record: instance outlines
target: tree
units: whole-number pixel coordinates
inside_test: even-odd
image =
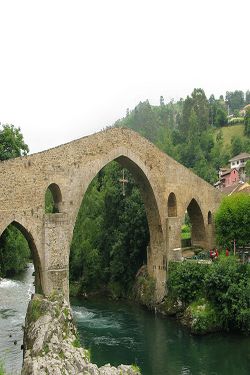
[[[25,144],[20,128],[15,128],[14,125],[4,124],[6,125],[2,125],[2,129],[0,129],[0,160],[6,160],[12,158],[18,157],[23,155],[27,155],[29,151],[27,144]]]
[[[122,187],[119,182],[122,170],[120,166],[114,161],[100,171],[94,179],[85,194],[76,222],[71,246],[70,261],[70,281],[80,281],[82,290],[86,291],[101,288],[109,286],[110,289],[116,288],[115,296],[122,295],[126,295],[130,290],[133,284],[136,273],[146,259],[146,247],[149,241],[149,234],[146,216],[144,208],[138,188],[135,184],[132,176],[126,170],[126,176],[129,181],[126,187],[126,196],[122,195]]]
[[[233,92],[226,92],[226,100],[229,106],[231,113],[235,111],[235,110],[239,110],[243,107],[245,102],[244,97],[244,92],[240,90],[237,90]]]
[[[250,180],[250,161],[249,159],[246,163],[245,167],[245,171],[247,179]]]
[[[200,88],[196,89],[194,89],[192,93],[193,105],[194,110],[196,114],[198,120],[198,124],[199,130],[200,132],[208,129],[209,121],[209,104],[205,94],[204,90]]]
[[[243,149],[244,147],[242,141],[242,139],[238,136],[234,136],[233,138],[232,136],[231,143],[231,154],[233,157],[244,151]]]
[[[249,138],[250,136],[250,108],[247,108],[246,113],[244,118],[245,130],[244,128],[245,136],[246,134]]]
[[[227,113],[225,109],[220,107],[217,107],[216,111],[215,118],[214,122],[216,127],[220,127],[226,125],[227,123]]]
[[[250,235],[249,231],[250,225],[250,195],[242,193],[238,193],[224,198],[215,216],[216,232],[217,236],[217,240],[220,245],[232,248],[233,244],[233,240],[235,239],[238,246],[242,246],[248,244],[250,241]]]
[[[245,94],[245,103],[246,105],[250,104],[250,92],[248,89]]]
[[[30,256],[30,252],[28,244],[26,240],[19,230],[12,225],[9,225],[3,233],[0,239],[0,276],[11,276],[23,270],[28,262]]]

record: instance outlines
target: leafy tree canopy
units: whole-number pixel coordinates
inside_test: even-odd
[[[249,230],[250,226],[250,195],[242,193],[238,193],[224,198],[215,216],[215,220],[217,235],[217,240],[220,245],[232,248],[233,244],[233,240],[235,239],[238,246],[246,245],[250,243],[250,234]]]
[[[4,124],[0,130],[0,160],[6,160],[12,158],[18,157],[24,155],[26,155],[29,151],[27,144],[25,144],[20,128],[15,128],[14,125]]]

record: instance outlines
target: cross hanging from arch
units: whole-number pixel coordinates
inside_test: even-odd
[[[119,182],[121,182],[123,187],[122,189],[122,193],[124,197],[125,195],[125,184],[129,182],[127,181],[129,180],[125,179],[124,170],[123,168],[122,173],[123,171],[123,175],[122,179],[119,179]]]

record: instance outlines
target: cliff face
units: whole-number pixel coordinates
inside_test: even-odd
[[[90,362],[89,352],[80,346],[77,330],[73,321],[72,313],[68,304],[62,297],[57,296],[46,298],[40,295],[34,295],[29,304],[26,316],[24,334],[24,359],[21,375],[75,375],[137,375],[141,373],[132,366],[121,365],[117,368],[113,367],[108,364],[99,368]]]

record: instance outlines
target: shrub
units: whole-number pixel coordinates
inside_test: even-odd
[[[186,310],[184,315],[182,319],[183,319],[185,324],[185,319],[190,321],[191,332],[197,334],[204,334],[209,332],[213,332],[221,329],[221,323],[219,319],[215,309],[211,302],[201,297],[198,301],[192,302]]]
[[[242,246],[246,244],[250,241],[249,229],[250,225],[250,196],[242,193],[238,193],[224,198],[215,216],[216,231],[217,239],[218,243],[224,246],[228,247],[232,247],[233,241],[235,239],[238,246]]]
[[[189,304],[200,296],[204,294],[204,278],[208,268],[208,264],[199,264],[196,262],[184,262],[180,263],[174,262],[169,262],[169,271],[167,283],[168,291],[173,297],[178,298],[185,304]]]
[[[219,317],[225,329],[238,328],[247,332],[250,332],[250,274],[249,265],[240,264],[234,257],[230,257],[221,259],[210,267],[204,281],[207,298],[213,303],[216,308]]]

